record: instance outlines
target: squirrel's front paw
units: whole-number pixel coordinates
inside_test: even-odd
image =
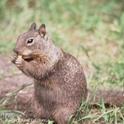
[[[15,54],[11,57],[11,61],[14,65],[17,58],[17,55]]]
[[[19,68],[21,68],[23,65],[23,61],[24,61],[21,55],[18,55],[18,56],[14,63],[15,63],[15,65]]]

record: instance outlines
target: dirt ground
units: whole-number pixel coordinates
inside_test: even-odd
[[[13,63],[11,63],[11,58],[9,57],[3,57],[1,54],[0,57],[0,90],[1,88],[0,93],[1,94],[0,97],[4,96],[6,93],[13,91],[17,89],[17,87],[20,87],[25,84],[29,84],[33,82],[32,81],[29,77],[25,76],[22,72],[17,69]]]

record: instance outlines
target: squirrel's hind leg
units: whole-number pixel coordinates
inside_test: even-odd
[[[34,116],[34,118],[47,119],[48,119],[48,116],[47,116],[45,111],[42,105],[40,104],[34,99],[32,102],[31,109]]]
[[[71,108],[70,109],[68,108],[58,108],[53,114],[53,118],[55,121],[55,123],[60,124],[68,124],[69,122],[70,117],[73,115],[73,111],[72,113]]]

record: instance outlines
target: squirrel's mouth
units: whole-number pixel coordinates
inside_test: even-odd
[[[22,55],[21,55],[24,60],[27,61],[32,61],[34,59],[32,55],[32,50],[26,49],[22,52]]]
[[[31,56],[33,55],[22,55],[22,57],[25,61],[29,62],[35,59]]]
[[[36,50],[38,51],[34,50],[36,51],[27,50],[23,50],[25,51],[18,53],[20,52],[14,52],[15,54],[14,60],[12,60],[13,64],[15,60],[16,62],[16,58],[17,60],[18,56],[21,56],[21,58],[28,62],[30,62],[34,60],[41,60],[39,61],[44,60],[46,60],[46,56],[45,55],[40,52],[42,51]]]
[[[21,58],[28,62],[32,61],[33,60],[34,60],[33,54],[32,50],[26,49],[25,50],[21,50],[21,53],[20,51],[16,51],[16,53],[14,50],[14,52],[17,59],[19,55],[20,56],[23,57]],[[22,51],[23,51],[24,52],[22,52]]]

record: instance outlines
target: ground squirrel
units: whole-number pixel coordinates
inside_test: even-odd
[[[75,57],[65,52],[61,49],[54,45],[51,38],[48,35],[44,24],[41,25],[37,31],[36,26],[36,25],[37,24],[33,23],[30,28],[27,32],[22,34],[18,37],[14,51],[16,54],[15,58],[13,61],[20,70],[27,75],[34,79],[34,98],[35,103],[33,106],[34,111],[36,116],[42,118],[49,118],[53,119],[59,124],[67,124],[69,117],[75,113],[81,102],[83,100],[85,101],[87,97],[87,85],[85,77],[82,66],[80,64]]]
[[[82,66],[80,64],[75,57],[65,52],[54,44],[46,31],[45,25],[43,23],[37,30],[35,22],[33,23],[27,32],[22,34],[18,37],[14,51],[16,55],[13,61],[18,68],[24,73],[34,79],[34,99],[33,106],[32,108],[36,116],[36,117],[49,119],[47,118],[53,119],[59,124],[67,124],[69,117],[75,113],[77,109],[80,105],[81,101],[85,101],[87,97],[88,92],[87,88],[87,84],[83,70]],[[122,93],[120,101],[124,98]],[[108,98],[108,102],[112,101]],[[114,99],[116,103],[116,98],[114,98]],[[108,95],[107,93],[106,96]]]

